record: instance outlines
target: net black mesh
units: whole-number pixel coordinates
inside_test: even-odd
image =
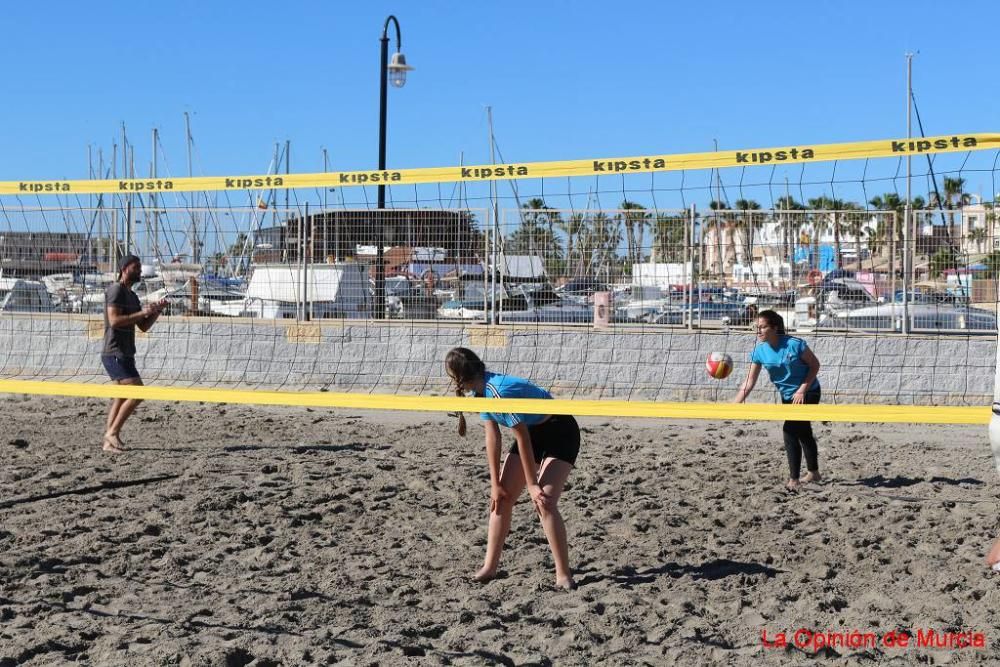
[[[167,314],[140,342],[139,363],[151,383],[433,394],[449,390],[441,366],[444,350],[459,343],[477,348],[492,365],[530,377],[565,397],[671,400],[727,399],[732,385],[706,381],[698,350],[721,351],[745,361],[757,311],[767,308],[783,313],[791,333],[806,336],[824,351],[824,392],[837,401],[983,403],[982,391],[955,380],[955,364],[968,376],[992,375],[1000,246],[996,217],[997,151],[980,151],[911,158],[912,215],[907,216],[906,158],[517,181],[447,183],[387,187],[386,209],[378,211],[373,187],[117,196],[0,197],[0,335],[13,342],[0,352],[0,378],[104,381],[99,361],[105,291],[120,257],[131,252],[143,258],[145,279],[135,290],[143,301],[167,299]],[[911,350],[900,340],[931,340]]]

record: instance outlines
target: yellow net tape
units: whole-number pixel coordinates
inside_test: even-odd
[[[768,421],[782,421],[788,419],[845,422],[956,424],[989,424],[991,407],[852,405],[807,405],[629,402],[605,400],[559,400],[434,397],[323,392],[302,392],[110,385],[14,380],[0,380],[0,392],[10,393],[105,398],[133,398],[154,400],[341,408],[439,412],[482,411],[533,414],[568,414],[583,416]]]
[[[785,164],[864,159],[992,149],[1000,148],[1000,133],[984,133],[829,144],[805,145],[709,152],[490,165],[294,174],[141,179],[30,181],[0,181],[0,194],[76,194],[174,192],[331,187],[352,187],[370,185],[390,185],[626,174],[735,167],[770,166]]]

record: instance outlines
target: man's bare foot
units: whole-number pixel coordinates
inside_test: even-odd
[[[119,454],[125,451],[125,444],[117,434],[105,433],[104,436],[104,445],[101,449],[107,452],[114,452]]]
[[[820,482],[823,479],[818,470],[816,471],[810,471],[803,477],[802,481],[806,483]]]
[[[125,448],[121,446],[120,440],[112,436],[105,435],[103,441],[102,450],[107,452],[116,453],[125,453]]]
[[[491,569],[484,567],[478,572],[474,576],[474,581],[481,583],[486,583],[492,580],[496,577],[497,573],[495,569]]]
[[[995,570],[1000,571],[997,566],[1000,565],[1000,538],[999,536],[992,546],[986,557],[986,565]]]
[[[801,485],[799,481],[794,479],[789,479],[785,485],[787,490],[794,491],[798,491]]]
[[[556,586],[562,588],[566,590],[574,590],[578,587],[575,581],[571,576],[565,577],[556,577]]]

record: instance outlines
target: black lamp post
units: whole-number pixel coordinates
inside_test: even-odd
[[[407,71],[414,69],[406,64],[405,56],[401,52],[401,36],[398,20],[391,14],[385,22],[381,39],[379,145],[378,169],[381,173],[386,167],[387,84],[390,80],[394,87],[401,87],[405,84]],[[375,318],[382,320],[385,316],[385,265],[384,261],[385,223],[384,217],[380,212],[378,222],[375,287]],[[388,56],[389,39],[388,34],[390,21],[395,26],[397,49],[390,62]],[[385,183],[381,181],[377,188],[377,210],[382,211],[385,207]]]

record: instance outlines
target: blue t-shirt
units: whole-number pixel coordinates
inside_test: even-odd
[[[485,384],[484,397],[491,398],[523,398],[552,399],[550,393],[545,390],[522,378],[487,371],[484,376]],[[545,419],[547,415],[541,414],[529,414],[484,412],[479,414],[484,421],[493,421],[501,425],[511,428],[521,423],[531,426],[539,423]]]
[[[808,373],[809,367],[802,359],[803,352],[808,349],[807,343],[802,339],[782,334],[776,349],[766,342],[758,343],[750,354],[750,362],[761,364],[767,371],[770,378],[784,399],[790,400],[802,384]],[[808,390],[813,391],[820,387],[817,377]]]

